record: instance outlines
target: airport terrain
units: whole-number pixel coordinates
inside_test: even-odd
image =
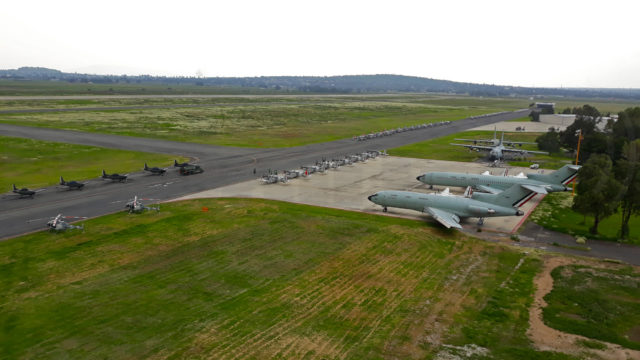
[[[217,146],[121,136],[43,128],[34,128],[0,124],[0,131],[3,135],[120,149],[180,155],[191,158],[205,169],[205,174],[182,177],[175,172],[159,177],[142,173],[132,174],[131,181],[122,184],[99,180],[87,185],[85,190],[75,192],[52,192],[30,199],[19,199],[4,201],[0,214],[0,237],[8,237],[39,229],[42,225],[27,220],[54,216],[58,214],[93,217],[122,209],[123,203],[113,201],[126,200],[136,195],[148,198],[168,200],[196,192],[255,178],[269,169],[293,169],[326,158],[331,158],[368,150],[386,149],[462,131],[471,127],[523,116],[529,109],[490,116],[455,121],[448,125],[400,133],[392,136],[362,141],[347,139],[324,143],[289,148],[271,149],[259,149]],[[256,168],[257,174],[252,173]]]

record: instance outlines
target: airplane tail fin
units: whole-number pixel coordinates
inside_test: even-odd
[[[175,158],[174,161],[174,166],[178,166],[177,160]]]
[[[104,169],[102,171],[102,176],[105,177],[106,177],[106,173]]]
[[[554,184],[562,185],[566,185],[576,178],[578,170],[582,167],[579,165],[574,165],[568,164],[557,170],[549,174],[528,174],[527,177],[531,179],[542,181]]]
[[[65,182],[62,176],[60,176],[60,185],[65,185]]]
[[[475,192],[471,195],[473,199],[497,205],[516,208],[521,206],[537,194],[537,193],[530,190],[519,184],[516,184],[501,192],[496,194],[491,194]]]
[[[18,190],[15,185],[16,184],[12,184],[14,192],[16,190]]]
[[[145,161],[144,166],[144,170],[148,170],[149,169],[147,164]]]

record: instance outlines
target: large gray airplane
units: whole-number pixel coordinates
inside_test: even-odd
[[[465,141],[472,142],[475,144],[481,143],[482,144],[488,144],[494,146],[499,145],[501,140],[497,138],[497,127],[494,127],[494,134],[492,139],[470,139],[456,138],[453,140],[460,141]],[[514,141],[504,140],[503,143],[508,146],[512,146],[516,145],[521,146],[524,144],[531,145],[538,145],[534,142],[518,142]]]
[[[549,192],[567,191],[569,189],[565,186],[574,180],[581,166],[577,165],[566,165],[561,168],[548,174],[528,174],[525,176],[506,176],[482,175],[448,172],[431,172],[423,174],[417,177],[418,180],[428,185],[434,185],[464,187],[471,186],[473,189],[494,194],[501,192],[515,184],[519,184],[532,191],[545,194]]]
[[[548,155],[548,152],[538,151],[525,150],[523,149],[509,148],[504,145],[504,131],[498,143],[494,146],[475,145],[465,144],[461,144],[451,143],[451,145],[465,147],[471,150],[481,151],[489,151],[489,160],[504,160],[504,154],[507,153],[520,155],[535,154],[541,154]]]
[[[478,225],[482,225],[485,217],[512,216],[523,216],[524,212],[516,208],[535,195],[535,193],[517,184],[498,194],[474,193],[470,197],[450,195],[430,194],[402,191],[380,191],[368,197],[371,202],[383,206],[383,211],[390,207],[409,209],[427,213],[447,228],[462,228],[459,219],[469,217],[479,217]]]

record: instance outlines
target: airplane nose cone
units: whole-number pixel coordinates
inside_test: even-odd
[[[415,178],[419,181],[422,181],[423,175],[421,175]]]
[[[368,196],[368,200],[373,202],[373,198],[378,194],[375,194]]]
[[[525,213],[521,210],[517,210],[516,215],[519,216],[523,216],[524,214]]]

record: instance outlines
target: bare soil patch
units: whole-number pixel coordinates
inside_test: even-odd
[[[543,323],[542,310],[547,304],[543,297],[553,289],[553,279],[550,272],[557,267],[573,264],[581,264],[593,267],[613,267],[613,264],[604,264],[563,257],[547,257],[543,269],[534,280],[536,288],[533,304],[530,309],[529,318],[530,327],[526,333],[538,350],[557,351],[585,358],[618,359],[640,359],[640,351],[632,350],[624,348],[619,345],[599,341],[607,346],[605,350],[590,349],[577,345],[582,341],[591,341],[591,339],[578,335],[566,333],[552,328]],[[635,335],[640,336],[640,327],[636,327],[632,331]]]

